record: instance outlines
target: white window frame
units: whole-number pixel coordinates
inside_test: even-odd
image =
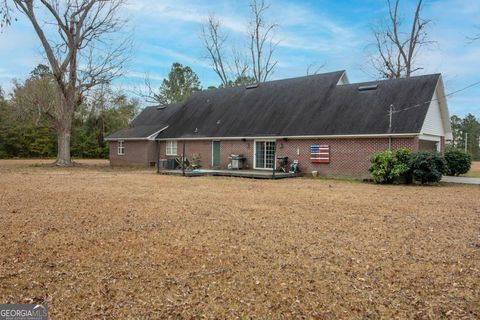
[[[177,156],[178,154],[178,144],[176,140],[167,140],[166,143],[166,155],[169,156]]]
[[[253,168],[256,170],[269,170],[271,171],[272,169],[276,170],[277,163],[276,158],[276,153],[275,151],[274,160],[274,168],[260,168],[256,166],[256,148],[257,142],[274,142],[275,144],[275,150],[277,146],[277,141],[274,139],[256,139],[254,140],[253,157]]]
[[[117,155],[125,155],[125,145],[123,140],[119,140],[117,143]]]

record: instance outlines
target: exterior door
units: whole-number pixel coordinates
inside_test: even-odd
[[[219,167],[220,165],[220,141],[212,141],[212,166],[215,167]]]
[[[276,145],[275,141],[255,141],[255,169],[272,169],[275,164],[275,149]]]

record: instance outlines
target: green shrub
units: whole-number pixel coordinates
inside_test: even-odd
[[[436,182],[440,181],[447,168],[446,163],[443,157],[439,154],[435,152],[418,152],[412,154],[410,158],[409,166],[413,175],[413,179],[422,183],[422,184]]]
[[[458,149],[450,149],[445,152],[444,156],[447,166],[447,175],[456,176],[467,173],[470,169],[472,160],[471,156],[463,151]]]
[[[388,184],[392,183],[399,178],[408,176],[410,170],[408,165],[410,157],[410,151],[407,149],[398,149],[394,151],[387,151],[376,153],[371,159],[371,164],[369,170],[372,174],[375,183],[383,183]]]

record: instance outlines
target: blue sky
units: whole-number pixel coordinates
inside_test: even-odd
[[[387,9],[384,0],[333,1],[329,0],[272,0],[267,20],[279,24],[275,36],[280,43],[276,52],[278,66],[271,79],[277,79],[305,75],[309,64],[325,65],[320,71],[347,70],[351,83],[376,79],[377,75],[367,63],[372,41],[371,27],[385,18]],[[203,86],[218,85],[219,81],[211,69],[200,40],[201,26],[210,12],[215,14],[220,18],[237,50],[245,49],[244,38],[248,16],[248,0],[167,0],[163,1],[145,0],[130,0],[123,13],[129,18],[134,40],[134,50],[128,66],[126,75],[115,82],[115,86],[129,92],[142,86],[144,77],[148,73],[153,85],[158,86],[174,61],[188,65],[199,75]],[[480,40],[472,43],[466,38],[480,32],[480,1],[450,0],[425,0],[424,16],[432,21],[429,31],[433,44],[419,53],[417,64],[424,68],[418,74],[443,73],[447,94],[480,80]],[[12,78],[24,79],[36,64],[44,62],[41,47],[30,25],[22,16],[18,16],[19,20],[0,34],[0,86],[9,91]],[[448,98],[450,113],[461,115],[472,113],[480,118],[480,85]],[[413,13],[415,0],[402,0],[402,11],[406,19]]]

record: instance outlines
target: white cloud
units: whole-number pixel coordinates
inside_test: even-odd
[[[147,77],[148,79],[157,81],[161,81],[166,78],[165,77],[164,75],[152,74],[148,72],[130,71],[125,74],[125,77],[130,78],[139,79],[143,80]]]
[[[210,67],[199,37],[201,28],[209,14],[214,13],[221,20],[230,39],[239,50],[246,50],[247,44],[245,35],[249,16],[248,1],[214,0],[129,0],[125,14],[130,20],[136,31],[137,48],[132,58],[130,72],[116,82],[129,86],[143,83],[144,74],[149,72],[152,82],[160,82],[174,61],[191,66],[200,77],[205,86],[219,82]],[[273,78],[297,76],[305,74],[306,67],[313,62],[327,65],[322,71],[337,69],[347,69],[353,81],[369,80],[372,76],[360,71],[366,68],[365,48],[372,40],[369,24],[386,15],[384,6],[372,5],[376,0],[367,0],[364,5],[351,6],[342,2],[321,1],[270,0],[272,5],[268,12],[267,20],[279,24],[274,39],[280,42],[275,55],[279,64]],[[466,37],[480,32],[474,25],[479,25],[480,1],[448,0],[433,0],[425,3],[424,16],[433,20],[430,33],[432,40],[437,41],[437,45],[421,51],[418,57],[418,64],[425,67],[420,73],[442,72],[448,92],[453,91],[477,80],[480,67],[480,41],[469,44]],[[28,21],[21,19],[0,35],[0,86],[11,87],[10,78],[25,78],[35,65],[43,61],[40,44]],[[471,104],[479,105],[478,96],[480,89],[473,88],[451,99],[452,110],[464,109],[469,110]],[[405,8],[411,9],[411,3],[405,2]]]

